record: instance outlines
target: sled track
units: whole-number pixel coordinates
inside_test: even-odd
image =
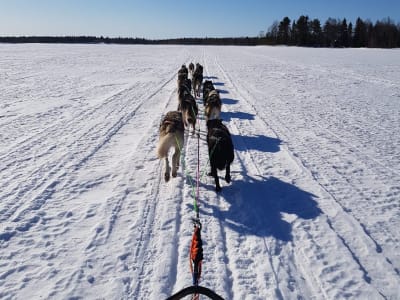
[[[168,183],[164,183],[164,164],[161,160],[157,165],[157,180],[153,182],[152,187],[146,197],[148,199],[145,214],[142,223],[138,228],[141,228],[140,242],[135,252],[134,262],[140,262],[140,265],[134,267],[133,270],[137,277],[132,282],[127,294],[129,298],[142,299],[150,299],[156,295],[167,295],[171,293],[173,284],[172,278],[176,277],[176,262],[178,254],[179,234],[182,218],[179,211],[183,201],[183,189],[184,181],[182,172],[178,172],[178,177],[170,179]],[[155,291],[152,287],[152,282],[160,282],[162,279],[163,289]],[[166,236],[162,234],[166,227],[170,228],[170,233]],[[168,220],[164,222],[161,220]]]
[[[133,118],[139,109],[155,95],[166,85],[174,79],[174,75],[160,85],[151,94],[147,96],[133,108],[129,109],[130,94],[134,90],[134,86],[105,100],[107,101],[106,106],[111,108],[106,110],[106,116],[113,114],[119,116],[121,111],[127,110],[129,113],[112,120],[112,123],[99,123],[86,131],[83,135],[76,138],[63,147],[70,150],[63,155],[55,160],[51,160],[51,165],[45,163],[37,169],[32,170],[30,177],[33,181],[26,183],[20,183],[7,193],[4,198],[13,200],[1,211],[0,223],[11,219],[19,224],[12,229],[8,226],[7,233],[0,235],[3,239],[9,239],[18,231],[27,231],[32,226],[39,221],[40,216],[36,213],[35,216],[27,217],[32,211],[38,211],[44,205],[56,188],[68,188],[68,176],[76,170],[80,168],[100,149],[128,122]],[[101,105],[85,114],[81,121],[93,115],[97,110],[104,109]],[[114,105],[124,99],[128,99],[128,104],[120,105]],[[28,205],[21,205],[22,200],[32,198]],[[83,144],[83,140],[87,141],[91,139],[97,143]],[[56,136],[60,134],[56,132],[47,133]],[[114,111],[113,107],[117,107],[118,111]],[[70,122],[75,122],[78,120],[73,120]],[[82,146],[87,148],[82,149]]]
[[[72,273],[65,286],[58,286],[57,291],[69,290],[69,297],[82,294],[81,288],[85,280],[95,281],[95,277],[85,278],[82,274],[95,272],[87,267],[100,262],[107,267],[102,269],[97,272],[106,272],[105,276],[121,276],[122,290],[118,292],[125,297],[134,297],[147,287],[142,285],[148,265],[154,260],[152,250],[151,242],[157,235],[157,225],[156,218],[159,208],[166,203],[159,200],[161,194],[167,195],[169,191],[163,186],[162,175],[163,164],[157,159],[154,151],[158,136],[158,127],[161,116],[155,114],[152,121],[147,127],[147,132],[142,134],[142,139],[136,143],[136,147],[120,168],[124,170],[112,192],[112,196],[106,200],[106,205],[103,210],[104,216],[100,224],[96,225],[96,230],[85,248],[86,258]],[[129,235],[124,237],[123,248],[120,253],[111,254],[106,260],[97,256],[102,252],[101,248],[121,242],[121,237],[118,232],[117,226],[130,226]],[[144,182],[142,178],[137,176],[144,167],[151,168],[152,179]],[[147,154],[144,161],[135,161],[134,156],[137,151],[143,151]],[[145,102],[155,95],[167,84],[171,85],[170,80],[148,98]],[[174,99],[175,90],[169,97],[164,107]],[[133,215],[138,217],[132,220]],[[127,122],[133,122],[132,118]],[[112,233],[117,230],[116,234]]]
[[[290,265],[295,256],[293,249],[293,244],[291,243],[290,252],[283,255],[285,247],[285,243],[270,237],[265,236],[261,238],[262,253],[267,256],[263,261],[268,262],[268,266],[263,266],[266,270],[264,270],[255,264],[252,268],[246,265],[252,261],[248,261],[242,266],[241,262],[242,260],[238,254],[233,252],[229,253],[229,248],[235,248],[235,245],[227,245],[228,253],[232,257],[231,264],[235,266],[233,274],[235,274],[233,282],[241,286],[247,286],[247,290],[253,292],[256,296],[258,290],[264,290],[268,291],[267,297],[281,299],[285,298],[280,286],[280,278],[284,272],[291,285],[291,289],[300,291],[300,295],[306,295],[311,293],[307,290],[301,291],[302,286],[297,284],[303,280],[301,275],[295,270],[291,269]],[[248,178],[243,179],[252,185],[251,178],[263,178],[266,174],[260,171],[257,160],[249,150],[248,146],[243,138],[244,134],[236,123],[235,119],[231,119],[227,125],[236,138],[235,142],[240,145],[240,151],[235,150],[235,160],[239,162],[239,170],[234,170],[240,174],[248,174]],[[230,94],[240,94],[238,88],[227,75],[215,57],[214,64],[217,68],[218,72],[209,74],[222,74],[222,77],[218,77],[218,80],[230,84],[227,88]],[[241,274],[246,274],[247,269],[253,269],[255,273],[253,277],[258,279],[258,282],[253,282]],[[262,122],[264,127],[270,128],[269,124],[260,119],[259,115],[255,113],[254,122]],[[233,194],[233,198],[239,198],[233,202],[232,205],[243,205],[240,201],[240,196]],[[265,227],[264,220],[257,218],[257,228],[261,228]],[[252,206],[249,212],[253,215],[257,215],[257,208]],[[315,290],[314,295],[318,294],[323,295],[323,291],[319,290]],[[234,292],[235,298],[240,298],[245,296]],[[306,277],[311,278],[316,282],[319,280],[310,274]],[[229,105],[223,105],[223,111],[230,108]],[[260,194],[268,194],[268,191],[260,192]],[[236,181],[233,180],[233,187]],[[252,170],[256,171],[254,174]]]
[[[142,263],[138,266],[135,266],[136,279],[133,279],[126,294],[131,298],[140,299],[150,299],[170,296],[177,281],[179,270],[178,271],[179,250],[182,245],[188,247],[185,229],[187,209],[183,203],[190,203],[190,194],[191,192],[188,180],[186,177],[187,167],[190,163],[190,157],[187,155],[193,145],[194,140],[189,133],[185,132],[184,144],[182,148],[180,167],[176,178],[171,178],[168,183],[164,182],[164,161],[158,162],[158,177],[157,182],[152,185],[152,188],[148,194],[148,202],[157,204],[150,204],[151,210],[144,218],[149,220],[139,228],[146,228],[142,233],[140,246],[136,251],[134,261]],[[177,106],[177,90],[175,89],[165,106],[164,111],[175,110]],[[155,290],[154,287],[161,283],[161,287]],[[168,228],[168,232],[166,235],[166,228]]]
[[[383,253],[379,244],[366,229],[364,224],[346,209],[325,186],[326,180],[322,181],[315,176],[304,164],[299,157],[291,152],[289,146],[285,149],[294,163],[318,185],[324,195],[334,201],[325,202],[320,204],[322,208],[328,212],[326,221],[330,229],[335,232],[339,239],[347,249],[362,272],[367,283],[370,283],[368,274],[373,274],[376,270],[375,263],[368,258],[365,258],[361,253],[360,245],[367,245],[372,248],[375,248],[377,253],[374,257],[379,259],[378,275],[380,272],[389,273],[397,277],[399,272],[392,264],[390,259]],[[269,115],[269,117],[274,123],[278,122],[278,125],[274,125],[274,128],[281,128],[279,133],[266,122],[261,115],[257,114],[255,107],[250,104],[246,99],[250,97],[257,99],[252,93],[241,84],[239,88],[235,82],[227,74],[216,60],[215,63],[228,82],[246,105],[267,127],[272,129],[278,138],[283,139],[290,130],[286,127],[284,123],[276,119],[277,116]],[[382,282],[383,283],[374,285],[380,295],[384,296],[386,292],[384,287],[386,283]],[[352,228],[356,232],[349,233],[342,230],[344,228]],[[333,217],[329,215],[334,212],[342,216],[341,218]],[[337,224],[337,221],[341,223],[344,221],[349,223],[347,225]],[[286,128],[286,134],[281,130]],[[302,269],[308,270],[309,268],[302,267]],[[309,150],[312,154],[316,151]],[[321,289],[319,293],[325,293]],[[309,274],[308,278],[313,276]],[[293,139],[292,135],[289,139]],[[392,235],[392,239],[396,238]],[[387,290],[394,290],[390,288]]]

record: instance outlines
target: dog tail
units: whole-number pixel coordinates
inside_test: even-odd
[[[159,142],[157,146],[157,155],[160,159],[164,158],[168,156],[169,149],[174,145],[174,134],[172,133],[167,133],[167,134],[161,137],[160,136]]]
[[[167,157],[168,155],[169,149],[172,147],[179,150],[179,152],[182,148],[184,139],[184,135],[182,131],[174,131],[176,132],[171,132],[166,134],[166,135],[160,137],[157,147],[156,151],[157,153],[157,157],[161,159]]]

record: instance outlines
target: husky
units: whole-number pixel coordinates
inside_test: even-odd
[[[216,192],[221,191],[221,187],[219,181],[218,174],[217,170],[221,170],[225,169],[225,179],[227,183],[231,183],[230,166],[234,159],[234,149],[230,133],[226,126],[222,122],[220,119],[207,120],[207,142],[209,155],[210,159],[211,171],[209,175],[213,176],[215,180],[215,188]]]
[[[184,63],[178,71],[178,75],[181,74],[187,75],[185,76],[188,77],[188,69]]]
[[[198,107],[196,102],[194,98],[191,94],[190,92],[185,85],[181,85],[179,89],[178,94],[179,103],[178,110],[181,111],[183,122],[185,127],[190,127],[191,124],[193,128],[193,133],[195,132],[195,128],[197,117],[198,111]]]
[[[202,66],[198,63],[196,63],[196,67],[193,74],[192,82],[193,92],[195,97],[200,97],[200,91],[203,79],[203,66]]]
[[[189,65],[189,73],[191,78],[193,78],[194,69],[194,65],[192,61]]]
[[[188,70],[185,65],[182,65],[180,69],[178,71],[178,76],[177,83],[178,89],[180,85],[185,84],[188,79]]]
[[[165,169],[164,176],[165,182],[169,182],[170,176],[175,177],[177,176],[177,172],[179,165],[181,150],[183,146],[184,138],[184,126],[181,112],[175,111],[170,111],[165,115],[160,124],[159,129],[159,141],[157,147],[157,155],[159,159],[164,159],[165,165]],[[175,149],[174,153],[172,157],[172,174],[170,174],[171,170],[168,157],[169,155],[169,149],[173,147]]]
[[[220,117],[222,102],[220,98],[219,94],[217,90],[211,90],[208,94],[206,99],[205,100],[205,110],[204,115],[205,113],[206,120],[217,119]]]
[[[205,80],[205,82],[203,84],[203,104],[206,105],[206,100],[208,96],[209,93],[213,90],[215,90],[215,88],[211,80]]]

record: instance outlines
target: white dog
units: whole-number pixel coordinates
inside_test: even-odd
[[[182,120],[182,116],[181,112],[175,111],[171,111],[166,114],[161,123],[159,129],[159,141],[157,147],[157,154],[159,159],[164,159],[165,163],[165,169],[164,178],[166,182],[169,182],[171,169],[169,165],[169,161],[168,157],[169,149],[173,147],[175,150],[172,159],[172,177],[176,177],[180,159],[181,151],[183,146],[184,138],[184,125]]]

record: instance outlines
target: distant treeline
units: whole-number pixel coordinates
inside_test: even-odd
[[[102,43],[131,44],[148,44],[152,41],[141,38],[115,38],[88,36],[19,36],[17,37],[0,37],[0,42],[5,43],[72,43],[70,44],[79,43]]]
[[[302,15],[296,20],[291,21],[288,17],[284,17],[280,22],[276,21],[272,24],[265,36],[268,44],[295,45],[299,46],[322,47],[360,47],[383,48],[393,48],[400,47],[400,24],[396,24],[389,18],[378,21],[374,24],[370,21],[357,18],[355,25],[350,22],[348,24],[346,19],[337,19],[329,18],[322,26],[319,19],[311,19],[307,16]]]
[[[358,18],[354,26],[350,21],[348,24],[346,19],[336,19],[330,18],[322,25],[318,19],[311,19],[307,16],[302,15],[297,20],[291,21],[288,17],[284,17],[280,22],[276,21],[271,25],[266,34],[261,32],[258,37],[194,38],[161,39],[157,40],[153,40],[141,38],[126,38],[120,37],[116,38],[89,36],[29,36],[7,37],[0,37],[0,43],[81,43],[128,44],[170,44],[193,45],[245,45],[249,46],[260,45],[285,45],[315,47],[364,47],[387,48],[395,48],[400,47],[400,24],[395,25],[393,21],[389,18],[378,21],[374,24],[370,21]]]
[[[89,43],[96,44],[94,43],[117,44],[172,44],[195,45],[258,45],[265,41],[265,38],[253,37],[223,38],[187,38],[167,39],[153,40],[141,38],[124,38],[120,37],[116,38],[88,36],[19,36],[17,37],[0,37],[0,43],[71,43],[69,44],[78,43]]]

